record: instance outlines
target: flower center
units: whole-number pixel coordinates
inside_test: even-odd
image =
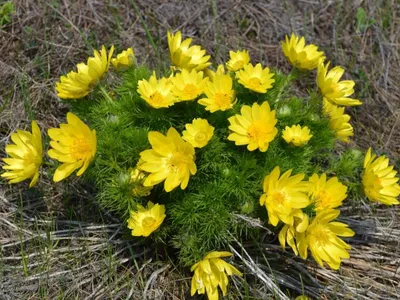
[[[194,138],[197,143],[202,143],[207,139],[207,135],[205,133],[201,132],[198,132],[196,133]]]
[[[145,217],[142,221],[142,226],[145,227],[150,227],[154,226],[155,222],[156,224],[156,219],[152,217]]]
[[[325,191],[322,191],[317,195],[316,200],[317,207],[322,209],[323,208],[328,208],[332,202],[331,196]]]
[[[329,235],[327,231],[323,226],[319,225],[317,225],[317,226],[312,232],[312,234],[315,238],[318,244],[323,245],[327,243],[329,243]]]
[[[33,155],[35,154],[31,151],[28,151],[28,152],[24,154],[23,158],[26,162],[28,164],[34,164],[36,166],[40,166],[42,163],[42,157],[39,155]]]
[[[218,107],[223,108],[228,108],[231,106],[231,102],[233,94],[232,92],[224,93],[220,92],[215,94],[215,103]]]
[[[291,132],[291,140],[294,140],[292,141],[297,140],[300,138],[300,134],[297,132]]]
[[[86,158],[90,155],[92,151],[92,147],[91,146],[86,140],[81,138],[76,138],[73,143],[70,147],[70,153],[72,157],[78,160],[81,160]]]
[[[184,165],[188,165],[190,161],[190,159],[187,154],[186,154],[182,152],[177,152],[173,154],[172,154],[169,159],[168,162],[169,171],[172,172],[176,173],[180,171]]]
[[[151,101],[155,104],[159,105],[163,104],[163,100],[164,100],[163,96],[158,92],[157,91],[153,93],[150,97]]]
[[[242,69],[244,65],[244,61],[242,60],[237,60],[233,65],[233,69],[236,70]]]
[[[280,206],[284,205],[285,201],[286,203],[286,198],[287,198],[285,193],[280,191],[278,192],[276,192],[273,197],[274,203],[275,201],[276,206]]]
[[[250,86],[250,89],[259,89],[262,83],[261,82],[260,78],[256,77],[252,77],[252,79],[251,77],[248,83],[249,88]]]
[[[263,121],[259,120],[252,123],[247,130],[249,136],[253,138],[254,139],[262,139],[266,137],[271,131],[270,126]]]
[[[185,98],[189,98],[192,99],[196,98],[199,93],[199,90],[196,85],[192,84],[186,84],[183,90],[183,95],[184,93]]]

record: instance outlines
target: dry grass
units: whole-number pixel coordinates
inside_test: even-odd
[[[287,71],[289,67],[281,52],[279,43],[285,35],[293,31],[306,35],[308,40],[320,45],[335,65],[343,65],[347,70],[347,76],[357,81],[357,95],[365,104],[350,111],[355,129],[354,145],[364,149],[372,145],[376,151],[386,153],[400,165],[400,6],[399,1],[308,1],[177,1],[149,0],[135,1],[140,13],[154,40],[155,48],[150,45],[142,22],[129,1],[121,0],[96,1],[92,0],[15,0],[16,11],[11,23],[0,29],[0,155],[4,156],[3,150],[10,133],[17,128],[24,128],[30,119],[37,119],[42,129],[57,125],[67,110],[54,93],[54,81],[102,44],[115,44],[121,49],[133,45],[139,62],[154,65],[167,64],[166,45],[166,29],[182,30],[185,36],[191,36],[206,48],[217,63],[225,62],[229,49],[248,48],[253,59]],[[99,210],[91,200],[90,191],[84,189],[77,183],[52,185],[45,173],[38,188],[26,192],[26,184],[10,187],[0,182],[0,299],[129,299],[188,299],[189,274],[175,267],[168,252],[138,244],[127,236],[123,225],[105,212]],[[239,268],[246,269],[248,285],[236,278],[231,287],[236,298],[253,297],[257,299],[284,298],[272,290],[278,283],[284,293],[299,294],[303,288],[314,298],[385,299],[396,298],[400,296],[399,208],[377,208],[361,202],[344,210],[345,219],[358,234],[350,242],[353,247],[350,260],[344,263],[340,273],[319,268],[311,261],[306,263],[281,250],[272,236],[267,233],[261,251],[265,257],[260,257],[260,246],[243,244],[250,257],[245,256],[239,244],[231,246],[244,258]],[[357,30],[356,12],[359,5],[364,8],[373,25]],[[299,274],[304,284],[300,284]]]

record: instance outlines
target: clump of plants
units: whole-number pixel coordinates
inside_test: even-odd
[[[397,174],[385,156],[375,156],[370,148],[363,159],[361,151],[352,148],[339,156],[335,150],[337,143],[348,142],[353,135],[353,128],[344,107],[362,105],[360,100],[352,98],[355,83],[351,80],[341,80],[345,70],[339,66],[331,67],[324,53],[316,46],[293,34],[282,42],[283,53],[294,69],[288,74],[252,61],[246,50],[230,51],[227,63],[212,68],[210,58],[200,46],[191,46],[192,38],[182,40],[181,32],[167,34],[172,67],[163,73],[138,63],[132,48],[126,49],[113,58],[114,46],[108,52],[104,46],[85,62],[77,64],[76,70],[62,76],[56,85],[58,96],[71,106],[64,123],[47,131],[50,138],[47,155],[55,164],[53,182],[67,180],[74,173],[95,186],[95,198],[100,206],[120,217],[135,239],[150,239],[162,245],[175,249],[179,262],[193,271],[191,294],[207,294],[209,299],[218,299],[220,289],[223,295],[227,294],[228,275],[242,276],[242,272],[222,258],[230,257],[229,244],[247,233],[262,230],[250,226],[240,215],[260,220],[278,235],[279,242],[284,249],[287,243],[295,254],[307,260],[311,255],[319,265],[339,270],[342,259],[349,259],[349,238],[355,233],[347,224],[337,221],[341,207],[348,197],[367,196],[370,200],[387,205],[397,204],[400,191]],[[12,184],[30,179],[30,188],[38,182],[44,158],[42,136],[36,121],[32,121],[32,132],[19,130],[11,135],[12,144],[7,145],[3,177]],[[316,69],[316,84],[309,81]],[[115,76],[109,76],[111,63]],[[294,93],[295,88],[303,92]]]

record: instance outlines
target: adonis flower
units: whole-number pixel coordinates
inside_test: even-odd
[[[143,79],[138,81],[138,85],[137,92],[140,94],[141,98],[154,108],[158,109],[161,108],[165,108],[173,105],[176,99],[171,90],[173,86],[169,83],[170,79],[164,78],[164,77],[158,80],[155,73],[150,77],[149,81]]]
[[[222,291],[223,295],[225,296],[227,292],[227,286],[229,281],[227,275],[235,275],[242,276],[242,273],[230,264],[224,261],[221,257],[227,257],[232,256],[232,253],[226,251],[220,252],[214,251],[207,254],[202,260],[191,267],[191,271],[194,272],[191,285],[191,297],[197,292],[199,294],[203,294],[207,293],[208,299],[213,300],[219,300],[218,286]]]
[[[314,174],[309,178],[310,186],[310,194],[312,202],[315,203],[315,211],[320,211],[325,209],[329,209],[338,207],[342,205],[343,200],[345,200],[347,196],[347,187],[341,183],[339,181],[337,177],[333,177],[328,180],[326,175],[324,172],[320,177],[316,174]]]
[[[148,196],[152,190],[153,186],[148,187],[143,185],[146,178],[146,175],[137,168],[135,168],[130,171],[130,183],[132,187],[132,195],[136,197],[141,197]]]
[[[60,81],[56,83],[56,89],[59,97],[65,99],[78,99],[87,95],[90,91],[104,75],[109,70],[110,61],[114,51],[114,46],[112,46],[107,56],[106,48],[103,45],[100,54],[96,49],[94,52],[94,57],[88,57],[87,64],[83,63],[76,64],[78,72],[72,71],[65,76],[61,76]]]
[[[207,98],[203,98],[198,101],[198,103],[204,106],[206,110],[212,113],[220,110],[223,111],[231,109],[236,102],[235,93],[233,89],[233,85],[232,78],[228,75],[221,75],[215,74],[211,82],[208,82],[205,91]]]
[[[229,129],[233,131],[228,137],[228,140],[235,141],[235,145],[247,145],[247,150],[252,151],[258,149],[262,152],[265,152],[268,148],[270,142],[274,139],[278,132],[277,128],[275,126],[277,122],[275,115],[275,110],[271,111],[268,102],[264,101],[261,106],[257,103],[253,103],[252,107],[245,105],[242,106],[240,115],[236,115],[228,119],[230,123]]]
[[[243,70],[240,70],[235,73],[239,83],[243,85],[245,88],[249,89],[258,93],[266,93],[268,89],[270,89],[275,80],[271,78],[275,75],[270,72],[269,68],[267,67],[263,69],[260,63],[255,66],[249,63],[250,64],[245,65]]]
[[[312,44],[308,45],[305,45],[305,37],[299,37],[292,33],[291,37],[285,36],[285,40],[282,44],[282,49],[286,57],[293,66],[300,69],[311,70],[317,68],[319,61],[325,59],[324,52],[318,51],[318,47]]]
[[[330,129],[336,133],[336,137],[340,140],[344,142],[349,142],[349,137],[354,136],[354,130],[352,126],[349,122],[350,120],[350,116],[344,113],[345,107],[339,107],[330,103],[325,97],[323,100],[323,111],[324,115],[328,116],[330,120],[329,125]]]
[[[32,121],[31,125],[32,127],[32,133],[26,131],[18,130],[10,136],[14,144],[8,144],[5,149],[6,153],[11,157],[2,159],[6,164],[2,168],[7,171],[0,176],[6,178],[10,184],[20,182],[28,179],[32,179],[29,186],[30,187],[34,186],[38,181],[39,175],[39,170],[42,163],[42,159],[43,153],[41,133],[36,121]]]
[[[209,81],[213,82],[215,76],[224,75],[225,75],[225,69],[223,64],[218,65],[216,72],[208,68],[204,70],[205,74],[209,79]]]
[[[378,157],[374,154],[372,155],[372,150],[369,148],[364,160],[364,171],[362,179],[365,194],[371,201],[375,201],[387,205],[392,205],[399,204],[399,202],[396,198],[400,195],[400,186],[398,183],[399,179],[396,175],[397,171],[392,169],[395,167],[389,165],[389,159],[385,155]]]
[[[354,88],[355,82],[351,80],[346,80],[340,81],[340,79],[344,73],[344,69],[339,66],[334,67],[328,72],[330,61],[325,65],[321,61],[318,66],[317,79],[317,83],[320,90],[322,94],[327,100],[333,104],[343,106],[354,106],[363,104],[359,99],[348,98],[354,93]]]
[[[181,101],[186,101],[193,100],[203,93],[209,78],[203,78],[203,72],[201,71],[197,72],[196,70],[189,71],[184,68],[180,73],[176,74],[171,80],[172,84],[172,91],[175,96]]]
[[[246,50],[241,51],[233,52],[235,51],[229,51],[230,59],[226,64],[228,70],[231,71],[237,71],[241,69],[250,62],[250,58],[249,54],[247,50]]]
[[[279,233],[278,238],[281,245],[283,249],[285,249],[286,243],[290,246],[295,254],[298,255],[297,245],[295,240],[298,235],[305,232],[309,224],[309,219],[308,215],[304,213],[300,210],[295,210],[292,214],[294,217],[294,224],[292,225],[285,224]]]
[[[186,129],[183,133],[183,138],[185,141],[190,143],[193,147],[198,148],[202,148],[207,145],[209,141],[212,137],[214,132],[214,127],[210,125],[206,119],[197,118],[193,120],[192,124],[185,124]]]
[[[208,62],[211,56],[205,55],[207,51],[202,50],[200,46],[190,46],[192,39],[187,37],[182,43],[182,35],[179,30],[176,34],[172,34],[168,31],[167,33],[168,37],[168,43],[170,54],[172,64],[178,68],[191,70],[194,69],[198,71],[207,68],[212,63]]]
[[[197,172],[197,169],[194,161],[195,157],[195,152],[193,146],[189,143],[184,141],[176,130],[171,127],[168,131],[166,136],[158,132],[152,131],[148,134],[149,141],[153,148],[140,153],[141,158],[141,162],[138,166],[138,168],[146,172],[151,173],[146,179],[143,186],[153,186],[165,180],[164,185],[165,192],[169,192],[180,185],[181,189],[185,189],[189,183],[190,174],[193,175]]]
[[[300,255],[304,259],[306,259],[308,255],[307,249],[310,249],[312,255],[318,264],[322,267],[324,261],[333,269],[339,269],[342,259],[351,257],[348,252],[351,248],[348,244],[338,237],[340,236],[345,237],[351,237],[355,234],[350,228],[349,230],[348,225],[337,221],[331,222],[339,216],[340,212],[339,210],[327,209],[319,212],[318,211],[316,216],[312,221],[305,232],[296,236],[297,241],[297,245]]]
[[[130,217],[128,220],[128,228],[132,230],[132,236],[142,236],[147,237],[153,232],[158,229],[163,222],[166,216],[165,213],[165,206],[163,205],[155,204],[149,201],[146,209],[141,205],[137,205],[137,211],[130,211]]]
[[[54,182],[58,182],[68,177],[76,170],[80,168],[76,175],[80,176],[85,172],[96,153],[97,142],[96,135],[96,131],[92,130],[75,115],[70,112],[67,115],[67,124],[61,124],[59,128],[52,128],[47,131],[51,139],[50,144],[52,148],[48,152],[49,157],[57,160],[62,163],[56,170],[53,177]]]
[[[280,176],[280,169],[277,165],[271,173],[264,178],[263,187],[264,194],[260,198],[260,205],[265,205],[268,212],[269,222],[274,226],[276,226],[280,220],[289,225],[294,225],[294,218],[301,209],[306,207],[311,203],[307,195],[307,183],[303,182],[304,174],[291,175],[292,170],[289,170]]]
[[[310,129],[306,126],[302,127],[299,125],[294,125],[291,127],[286,126],[284,131],[282,132],[282,136],[285,141],[294,145],[295,146],[303,146],[308,143],[312,136],[310,133]]]
[[[134,52],[132,48],[129,48],[125,50],[118,54],[116,58],[112,58],[111,61],[111,62],[115,69],[119,70],[123,70],[128,68],[134,64],[134,58],[135,60]]]

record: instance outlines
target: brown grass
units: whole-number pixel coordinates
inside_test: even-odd
[[[149,42],[143,24],[128,0],[95,1],[79,0],[15,0],[16,11],[11,23],[0,29],[0,152],[4,157],[3,148],[14,129],[27,127],[30,119],[36,119],[43,130],[56,125],[64,118],[67,109],[58,99],[54,90],[55,81],[102,44],[115,44],[120,49],[133,45],[139,63],[168,64],[166,49],[166,29],[181,30],[185,36],[194,37],[196,43],[202,44],[218,64],[227,60],[229,49],[247,48],[253,60],[288,71],[290,67],[281,53],[279,42],[292,31],[305,35],[307,40],[319,45],[333,62],[346,68],[348,77],[357,81],[356,94],[364,103],[360,108],[349,109],[355,129],[354,146],[364,149],[370,146],[400,163],[400,5],[396,0],[334,1],[250,1],[179,1],[149,0],[135,1],[160,53],[159,57]],[[105,212],[98,210],[91,200],[90,191],[83,190],[77,181],[67,184],[51,185],[45,173],[38,189],[26,192],[26,184],[10,187],[2,181],[0,193],[0,299],[104,299],[111,298],[188,299],[189,275],[173,265],[168,253],[136,244],[125,235],[123,225]],[[300,294],[303,287],[312,298],[393,299],[400,296],[399,259],[399,208],[372,206],[368,202],[346,208],[346,220],[358,234],[349,241],[352,246],[351,259],[345,262],[340,272],[321,269],[312,261],[304,262],[281,250],[267,233],[263,250],[265,260],[252,245],[243,245],[253,261],[244,256],[240,267],[248,272],[249,294],[256,299],[279,298],[273,286],[279,284],[284,294],[289,288],[292,294]],[[375,20],[374,25],[357,31],[356,11],[361,5],[370,20]],[[242,280],[236,278],[231,286],[234,297],[244,299]],[[239,245],[231,245],[242,255]],[[305,286],[300,285],[299,274]]]

